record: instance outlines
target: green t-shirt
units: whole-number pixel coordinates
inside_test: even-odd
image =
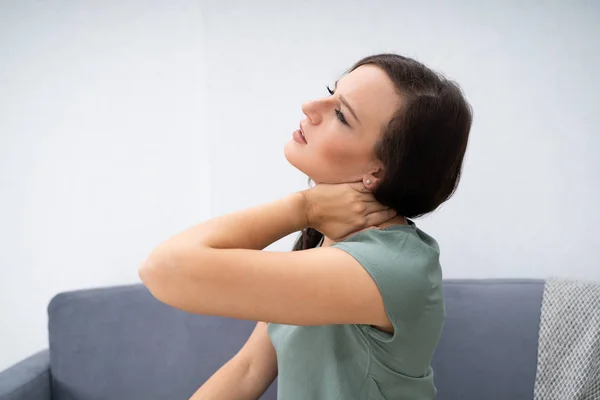
[[[381,293],[387,314],[395,328],[393,335],[366,324],[342,324],[311,326],[287,325],[268,323],[268,332],[277,354],[278,370],[278,400],[336,400],[403,399],[418,400],[432,399],[436,396],[431,360],[440,337],[445,316],[438,243],[409,220],[409,225],[395,225],[384,229],[363,231],[331,246],[347,252],[359,262],[375,281]]]

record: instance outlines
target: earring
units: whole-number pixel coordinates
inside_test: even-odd
[[[370,180],[366,180],[366,184],[369,185],[371,184],[371,181]]]

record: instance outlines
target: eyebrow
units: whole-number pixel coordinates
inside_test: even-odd
[[[341,95],[339,95],[340,101],[348,108],[350,112],[356,120],[360,123],[361,123],[360,119],[359,119],[354,111],[345,98]],[[334,92],[337,88],[337,85],[339,80],[336,80],[335,83],[334,88]]]

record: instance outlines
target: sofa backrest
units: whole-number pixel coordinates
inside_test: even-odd
[[[544,284],[544,280],[491,280],[448,280],[444,282],[444,293],[446,309],[446,319],[440,341],[432,364],[436,386],[438,390],[437,400],[507,400],[531,400],[533,395],[537,361],[538,332]]]
[[[195,390],[234,355],[244,344],[255,326],[256,322],[190,314],[159,303],[142,285],[125,286],[67,292],[55,296],[48,306],[50,359],[52,375],[53,400],[109,399],[113,400],[188,399]],[[537,355],[537,342],[543,280],[449,280],[444,282],[447,316],[439,346],[435,354],[433,365],[439,400],[500,400],[532,399]],[[261,399],[276,400],[276,380]]]
[[[142,284],[136,285],[77,291],[62,293],[54,297],[48,306],[50,362],[52,374],[53,400],[89,400],[106,399],[117,400],[188,399],[209,377],[238,352],[250,335],[257,322],[190,314],[165,305],[156,300]],[[271,387],[263,398],[275,400],[276,396],[276,387]]]

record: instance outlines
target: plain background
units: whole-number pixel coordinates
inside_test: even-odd
[[[184,229],[213,216],[267,202],[307,187],[306,177],[286,162],[282,149],[302,118],[301,102],[326,95],[325,85],[331,85],[354,62],[367,55],[387,51],[414,57],[460,83],[473,107],[475,116],[461,184],[455,196],[436,212],[415,222],[440,242],[445,278],[523,277],[600,279],[600,169],[598,119],[600,108],[600,3],[592,1],[452,1],[313,1],[295,2],[269,1],[6,1],[0,3],[0,370],[47,345],[47,303],[56,293],[67,290],[139,282],[136,268],[157,243]],[[271,245],[269,250],[290,250],[296,235],[291,235]]]

